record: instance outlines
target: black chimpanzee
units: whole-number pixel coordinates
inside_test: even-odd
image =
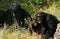
[[[37,32],[35,33],[40,34],[41,29],[41,25],[38,23],[36,19],[32,20],[32,24],[31,22],[32,26],[30,28],[30,33],[32,36],[32,31]]]
[[[5,21],[5,11],[4,10],[0,10],[0,27],[3,27],[3,25]]]
[[[53,36],[56,30],[57,26],[58,22],[59,23],[58,19],[54,16],[50,14],[48,14],[44,12],[38,12],[36,15],[37,22],[43,26],[44,28],[43,30],[42,28],[41,34],[42,34],[44,38],[42,39],[48,39],[50,37],[54,38],[53,37]]]
[[[21,7],[18,3],[15,3],[11,4],[11,6],[10,11],[11,9],[10,13],[9,11],[7,12],[12,14],[13,13],[14,14],[17,21],[20,27],[21,24],[21,27],[25,27],[24,22],[25,24],[25,20],[23,19],[28,18],[26,19],[32,20],[31,16],[30,15],[27,11],[22,8]],[[11,14],[11,16],[12,16],[12,15]]]

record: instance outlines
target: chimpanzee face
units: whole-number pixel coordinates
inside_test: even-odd
[[[37,22],[38,21],[34,20],[32,21],[32,25],[37,26]]]
[[[11,9],[14,10],[18,9],[19,5],[20,4],[14,3],[11,5]]]
[[[39,24],[43,22],[43,17],[40,16],[36,18],[38,23],[39,23]]]
[[[38,23],[42,23],[42,22],[44,19],[44,14],[45,16],[44,12],[39,12],[36,14],[36,18]]]

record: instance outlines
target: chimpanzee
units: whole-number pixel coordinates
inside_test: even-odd
[[[7,13],[11,13],[12,14],[13,13],[14,14],[17,21],[20,27],[25,27],[24,22],[25,24],[25,20],[23,19],[27,18],[28,20],[32,20],[32,19],[29,13],[25,10],[17,3],[12,3],[11,6],[10,10],[12,11]],[[12,16],[12,15],[11,14],[11,16]]]
[[[37,32],[35,33],[40,34],[41,29],[41,25],[38,23],[36,19],[32,20],[32,24],[31,22],[32,26],[30,28],[30,34],[32,35],[33,32],[31,31]]]
[[[37,22],[43,26],[45,28],[40,32],[42,33],[44,38],[42,39],[49,39],[47,38],[52,37],[53,39],[53,36],[56,30],[57,26],[58,22],[59,23],[58,19],[54,16],[50,14],[48,14],[44,12],[38,12],[36,15]]]
[[[3,27],[3,25],[5,21],[5,11],[4,10],[0,10],[0,27]]]

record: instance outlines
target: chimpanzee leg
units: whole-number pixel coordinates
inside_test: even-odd
[[[18,24],[20,27],[24,27],[24,21],[20,21],[19,19]]]
[[[45,35],[44,39],[48,39],[50,37],[54,38],[53,37],[55,31],[52,29],[48,30],[48,31]]]
[[[21,27],[25,27],[25,23],[24,25],[25,22],[23,21],[21,22],[19,23],[21,23]]]
[[[48,39],[50,37],[51,31],[50,30],[44,35],[46,36],[42,39]]]
[[[54,34],[56,30],[57,25],[56,25],[55,21],[49,19],[47,22],[48,22],[47,26],[48,24],[47,28],[48,27],[47,31],[48,31],[45,35],[44,39],[48,39],[49,37],[53,37]]]
[[[26,23],[25,25],[25,20],[19,20],[18,23],[20,27],[28,28],[27,27]]]
[[[48,29],[46,26],[48,25],[45,26],[45,24],[42,25],[41,23],[41,34],[44,39],[44,37]]]
[[[44,38],[47,31],[47,29],[43,28],[41,30],[41,34],[43,38]]]

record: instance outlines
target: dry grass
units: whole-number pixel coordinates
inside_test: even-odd
[[[0,39],[40,39],[41,37],[42,36],[35,34],[37,33],[33,33],[31,37],[30,33],[26,32],[29,30],[22,29],[22,31],[18,30],[14,30],[13,32],[9,32],[8,30],[4,30],[4,29],[0,31]]]

